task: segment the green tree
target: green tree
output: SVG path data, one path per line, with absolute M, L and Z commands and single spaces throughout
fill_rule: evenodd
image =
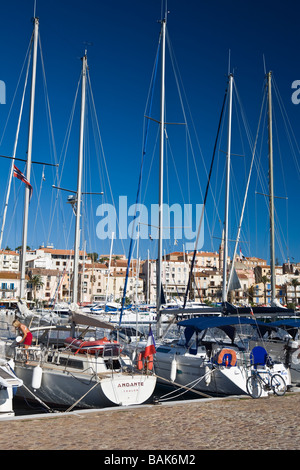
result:
M 88 256 L 91 258 L 92 262 L 96 262 L 98 259 L 98 253 L 94 252 L 90 253 L 88 253 Z
M 34 300 L 36 303 L 36 292 L 37 288 L 42 286 L 44 285 L 44 281 L 43 283 L 41 275 L 35 275 L 31 277 L 30 281 L 33 287 L 34 291 Z
M 263 283 L 264 287 L 264 302 L 266 305 L 267 301 L 266 298 L 266 296 L 267 298 L 266 293 L 267 295 L 266 284 L 271 281 L 270 280 L 267 275 L 266 277 L 265 275 L 261 277 L 261 282 Z

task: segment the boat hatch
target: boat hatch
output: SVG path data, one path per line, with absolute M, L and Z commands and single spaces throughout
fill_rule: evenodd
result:
M 104 361 L 106 366 L 108 370 L 117 370 L 121 369 L 121 367 L 120 363 L 118 359 L 109 359 Z
M 171 351 L 171 349 L 169 348 L 161 347 L 161 346 L 157 348 L 157 352 L 167 353 Z
M 59 360 L 60 365 L 66 366 L 72 368 L 79 369 L 83 370 L 83 361 L 73 359 L 64 357 L 60 357 Z
M 75 359 L 70 357 L 59 356 L 61 355 L 53 356 L 49 355 L 48 358 L 48 362 L 54 363 L 60 365 L 67 367 L 83 370 L 84 368 L 83 361 L 79 359 Z

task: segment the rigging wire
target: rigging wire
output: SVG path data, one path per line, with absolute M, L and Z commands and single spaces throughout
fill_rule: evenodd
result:
M 242 210 L 240 217 L 237 234 L 233 253 L 230 273 L 228 281 L 227 290 L 227 294 L 228 294 L 230 283 L 233 275 L 234 265 L 237 248 L 240 238 L 241 229 L 243 220 L 246 203 L 248 197 L 248 193 L 254 160 L 255 158 L 257 142 L 259 133 L 262 115 L 264 106 L 264 102 L 266 95 L 264 95 L 259 118 L 258 127 L 254 144 L 252 151 L 252 157 L 246 187 L 245 193 Z M 250 130 L 248 130 L 248 126 L 244 126 L 248 131 L 248 135 L 249 141 L 252 145 L 252 138 L 250 142 Z M 244 112 L 242 113 L 243 119 L 245 118 Z
M 222 106 L 221 111 L 218 127 L 213 153 L 206 188 L 203 204 L 202 216 L 205 208 L 208 192 L 210 186 L 210 182 L 216 150 L 217 144 L 219 138 L 219 134 L 221 126 L 225 104 L 227 99 L 227 95 L 228 89 L 226 88 Z M 189 291 L 191 286 L 191 282 L 192 278 L 194 265 L 197 252 L 198 237 L 199 237 L 202 220 L 202 217 L 198 229 L 198 233 L 196 241 L 190 268 L 189 276 L 186 290 L 184 300 L 183 308 L 185 308 Z
M 287 218 L 286 223 L 286 229 L 287 233 L 285 237 L 282 225 L 282 221 L 278 214 L 278 210 L 274 209 L 275 225 L 276 230 L 275 231 L 276 241 L 282 257 L 285 260 L 285 252 L 288 256 L 289 247 L 288 238 L 289 223 L 288 225 L 288 198 L 285 196 L 281 198 L 286 200 L 286 214 Z M 273 85 L 274 95 L 280 111 L 286 133 L 287 138 L 290 148 L 292 154 L 295 159 L 296 165 L 296 170 L 300 171 L 296 156 L 296 152 L 292 143 L 294 136 L 293 131 L 291 126 L 278 89 L 274 76 L 272 81 Z M 274 129 L 276 136 L 276 142 L 277 146 L 276 149 L 279 156 L 279 161 L 281 166 L 282 184 L 285 190 L 285 194 L 287 194 L 287 190 L 281 147 L 279 140 L 279 127 L 276 115 L 273 108 L 273 115 Z M 258 179 L 262 188 L 262 192 L 265 196 L 264 198 L 266 205 L 268 214 L 269 214 L 268 191 L 263 178 L 266 172 L 263 168 L 262 160 L 261 156 L 263 152 L 261 149 L 259 161 L 256 163 Z M 256 232 L 257 230 L 257 209 L 256 211 L 255 216 L 256 222 Z M 299 153 L 299 148 L 295 139 L 297 150 Z M 263 138 L 262 136 L 261 145 L 262 150 Z M 267 116 L 267 108 L 264 115 Z M 256 234 L 256 245 L 257 243 L 257 232 Z M 266 234 L 268 233 L 268 228 Z
M 3 129 L 2 135 L 0 141 L 0 147 L 2 144 L 3 140 L 6 130 L 10 117 L 15 100 L 19 86 L 21 78 L 22 77 L 24 68 L 27 61 L 27 58 L 30 52 L 31 55 L 31 50 L 33 39 L 33 34 L 35 33 L 32 33 L 25 57 L 21 70 L 16 87 L 12 100 L 11 104 L 6 121 L 6 122 Z
M 191 127 L 194 133 L 204 172 L 204 173 L 208 179 L 208 172 L 206 164 L 199 140 L 198 135 L 189 104 L 181 76 L 179 68 L 168 32 L 166 30 L 166 37 L 170 55 L 171 62 L 176 83 L 179 98 L 183 115 L 183 119 L 186 126 L 186 134 L 187 142 L 191 151 L 192 159 L 200 193 L 203 201 L 202 186 L 200 182 L 200 178 L 198 170 L 199 165 L 196 160 L 195 152 L 192 143 L 192 139 L 190 129 L 187 118 L 187 113 L 185 109 L 183 97 L 184 97 L 190 121 L 191 121 Z M 211 194 L 213 201 L 214 207 L 220 221 L 220 217 L 218 211 L 218 205 L 215 200 L 215 196 L 213 193 Z M 209 232 L 210 237 L 212 240 L 212 232 L 208 218 L 208 214 L 204 214 L 206 218 L 207 224 L 207 228 Z M 189 183 L 188 189 L 189 191 L 190 185 Z
M 142 151 L 142 158 L 140 170 L 139 179 L 136 198 L 135 209 L 135 216 L 136 214 L 136 210 L 140 200 L 141 196 L 141 188 L 145 158 L 147 148 L 148 136 L 150 122 L 148 119 L 145 129 L 144 139 Z M 125 302 L 126 293 L 129 274 L 132 252 L 133 236 L 130 237 L 130 242 L 128 260 L 122 300 L 121 309 L 119 320 L 119 325 L 121 325 Z M 151 91 L 148 95 L 150 99 L 149 106 L 149 114 L 151 117 L 152 108 L 154 93 L 154 89 L 155 81 L 157 73 L 158 66 L 159 52 L 161 41 L 161 32 L 159 38 L 159 45 L 157 51 L 155 62 L 154 73 L 152 76 L 153 80 L 150 85 Z M 134 230 L 136 218 L 135 218 L 132 225 L 132 235 Z
M 116 207 L 115 203 L 111 184 L 106 160 L 105 155 L 100 129 L 98 120 L 97 116 L 95 103 L 92 91 L 91 82 L 89 72 L 87 72 L 87 79 L 90 89 L 91 98 L 92 102 L 92 110 L 94 114 L 95 123 L 96 125 L 97 133 L 102 154 L 103 161 L 109 188 L 111 199 L 114 207 Z M 121 239 L 121 243 L 123 248 L 123 252 L 125 253 L 125 248 L 124 246 L 123 239 Z M 118 228 L 120 229 L 118 216 L 116 219 Z
M 59 165 L 60 173 L 57 172 L 55 176 L 55 185 L 60 187 L 63 175 L 64 168 L 66 160 L 69 142 L 73 123 L 75 111 L 79 88 L 81 81 L 81 72 L 80 77 L 78 81 L 74 99 L 67 128 L 59 160 Z M 63 221 L 63 228 L 69 226 L 69 231 L 71 224 L 66 223 L 64 215 L 63 204 L 60 190 L 56 190 L 54 197 L 54 202 L 53 206 L 52 215 L 50 216 L 48 233 L 47 240 L 47 245 L 49 241 L 52 231 L 54 220 L 56 214 L 58 218 L 58 214 L 60 211 Z M 69 234 L 66 237 L 66 247 L 68 244 Z M 58 203 L 59 207 L 57 208 Z
M 28 79 L 30 65 L 31 59 L 31 55 L 32 49 L 30 49 L 30 53 L 29 55 L 26 73 L 20 109 L 15 139 L 13 153 L 13 158 L 11 162 L 11 166 L 5 193 L 6 194 L 6 198 L 3 211 L 3 215 L 1 231 L 0 238 L 0 248 L 2 248 L 2 243 L 4 230 L 6 221 L 6 217 L 10 195 L 12 178 L 13 178 L 14 162 L 15 157 L 19 138 L 19 133 L 23 111 L 24 102 Z

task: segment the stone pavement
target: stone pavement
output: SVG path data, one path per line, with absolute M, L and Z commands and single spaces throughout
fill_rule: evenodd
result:
M 218 399 L 204 399 L 185 402 L 167 403 L 156 405 L 146 405 L 130 408 L 113 408 L 80 412 L 50 414 L 27 417 L 17 417 L 13 419 L 0 421 L 0 450 L 115 450 L 165 450 L 176 451 L 209 450 L 300 450 L 300 394 L 290 392 L 282 397 L 272 396 L 255 400 L 249 397 Z

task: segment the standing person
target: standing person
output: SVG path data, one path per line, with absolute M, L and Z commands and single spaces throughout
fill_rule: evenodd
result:
M 19 344 L 23 343 L 26 350 L 32 343 L 32 334 L 26 325 L 22 324 L 19 320 L 14 320 L 12 324 L 15 328 L 19 330 L 19 331 L 22 336 L 22 338 Z M 28 364 L 28 351 L 26 351 L 26 355 L 27 361 L 26 359 L 26 364 Z

